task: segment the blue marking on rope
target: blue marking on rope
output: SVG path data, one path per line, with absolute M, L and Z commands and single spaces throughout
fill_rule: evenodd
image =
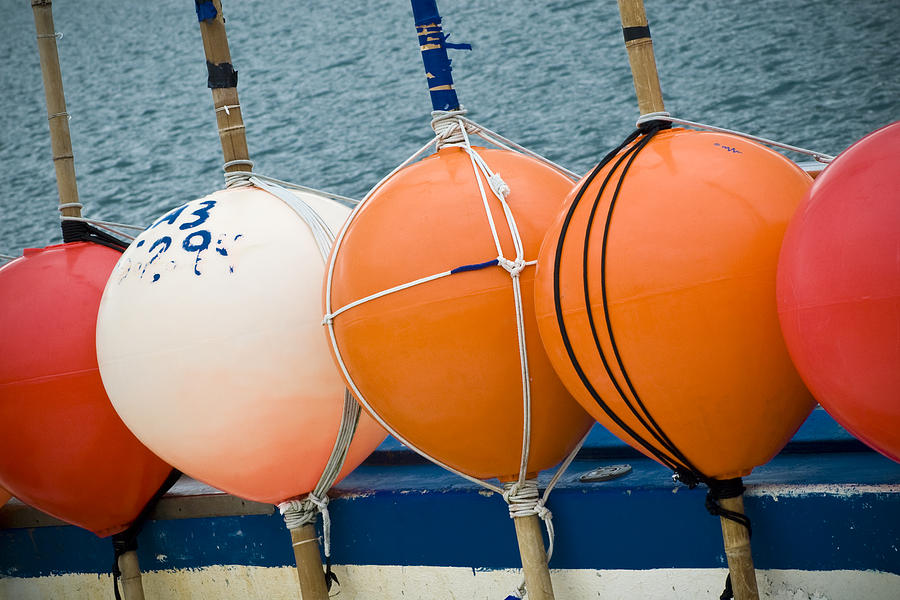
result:
M 460 272 L 473 271 L 483 269 L 491 266 L 495 266 L 499 264 L 498 259 L 494 259 L 489 261 L 481 263 L 466 265 L 455 268 L 449 272 L 451 274 L 455 274 Z
M 209 0 L 195 0 L 195 6 L 198 19 L 201 22 L 213 19 L 217 16 L 218 12 L 213 2 Z

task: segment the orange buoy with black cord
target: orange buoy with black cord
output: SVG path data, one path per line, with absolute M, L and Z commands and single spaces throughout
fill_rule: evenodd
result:
M 786 158 L 756 143 L 735 135 L 670 128 L 670 123 L 651 116 L 664 110 L 646 18 L 641 0 L 619 0 L 622 24 L 644 123 L 575 186 L 541 247 L 535 285 L 535 308 L 542 339 L 556 371 L 581 405 L 614 434 L 673 471 L 687 485 L 708 484 L 707 509 L 721 518 L 730 573 L 723 597 L 758 598 L 749 542 L 750 522 L 743 513 L 743 477 L 773 457 L 798 429 L 815 404 L 792 365 L 780 333 L 774 301 L 776 260 L 787 223 L 811 183 L 811 178 Z
M 465 46 L 447 43 L 434 0 L 411 1 L 434 110 L 435 139 L 372 189 L 342 229 L 332 251 L 325 289 L 325 320 L 337 363 L 354 395 L 394 436 L 439 465 L 504 496 L 514 517 L 529 599 L 548 600 L 554 596 L 538 517 L 550 521 L 537 490 L 536 474 L 571 457 L 593 422 L 573 399 L 556 376 L 541 346 L 532 304 L 533 266 L 545 229 L 571 187 L 573 178 L 537 158 L 505 149 L 488 149 L 471 144 L 470 134 L 490 139 L 491 133 L 467 119 L 454 91 L 446 48 Z M 434 144 L 438 151 L 419 162 L 409 164 Z M 481 480 L 498 477 L 504 487 Z
M 777 287 L 778 309 L 782 330 L 793 361 L 814 396 L 831 415 L 851 433 L 884 455 L 900 463 L 900 261 L 897 250 L 900 237 L 900 185 L 896 167 L 900 162 L 900 120 L 865 136 L 839 155 L 816 180 L 787 229 L 779 260 Z

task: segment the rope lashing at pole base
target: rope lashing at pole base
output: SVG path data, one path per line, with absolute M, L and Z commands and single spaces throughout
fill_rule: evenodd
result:
M 2 325 L 0 376 L 0 485 L 30 506 L 103 537 L 112 536 L 115 558 L 113 585 L 118 598 L 119 557 L 123 558 L 122 571 L 126 600 L 143 599 L 140 571 L 134 548 L 143 518 L 179 473 L 150 452 L 128 430 L 111 407 L 98 373 L 95 345 L 95 323 L 102 290 L 114 265 L 128 243 L 92 225 L 92 220 L 82 218 L 57 47 L 61 35 L 55 31 L 50 0 L 32 0 L 46 101 L 52 154 L 56 176 L 63 243 L 40 249 L 29 249 L 0 269 L 0 302 L 9 318 Z M 117 543 L 126 531 L 131 541 L 124 549 Z
M 707 509 L 721 518 L 730 572 L 722 598 L 757 598 L 749 543 L 750 521 L 743 512 L 743 477 L 776 455 L 816 405 L 793 367 L 781 337 L 773 301 L 777 255 L 787 223 L 812 181 L 808 175 L 781 155 L 758 144 L 761 139 L 670 117 L 663 106 L 647 21 L 640 1 L 620 0 L 622 23 L 641 114 L 637 129 L 607 155 L 574 187 L 545 239 L 538 260 L 534 302 L 542 339 L 555 369 L 575 398 L 607 429 L 649 457 L 672 469 L 677 480 L 693 487 L 702 482 L 708 486 Z M 672 128 L 672 122 L 693 124 L 709 132 Z M 789 146 L 827 162 L 829 155 Z
M 536 254 L 546 224 L 577 177 L 468 119 L 456 99 L 440 16 L 433 1 L 413 0 L 412 8 L 432 102 L 434 137 L 370 190 L 350 217 L 335 241 L 326 275 L 324 324 L 338 365 L 351 392 L 382 426 L 408 447 L 438 465 L 503 497 L 516 526 L 529 598 L 542 600 L 554 597 L 539 522 L 545 522 L 552 551 L 554 534 L 547 498 L 590 430 L 591 420 L 566 393 L 543 354 L 533 318 L 531 292 Z M 563 462 L 541 495 L 535 475 Z M 474 135 L 500 149 L 475 147 Z M 519 585 L 514 597 L 523 597 L 525 586 Z M 435 153 L 416 162 L 433 147 Z
M 97 330 L 98 361 L 113 405 L 138 438 L 188 475 L 243 499 L 278 504 L 290 532 L 303 598 L 323 600 L 335 578 L 330 566 L 330 518 L 327 493 L 334 483 L 360 464 L 384 440 L 385 432 L 360 409 L 335 371 L 321 328 L 321 285 L 334 234 L 349 214 L 352 200 L 254 173 L 249 153 L 220 1 L 195 3 L 206 59 L 206 85 L 210 90 L 224 159 L 225 189 L 170 209 L 134 239 L 111 275 L 99 311 Z M 326 564 L 323 568 L 314 524 L 319 513 L 323 516 Z

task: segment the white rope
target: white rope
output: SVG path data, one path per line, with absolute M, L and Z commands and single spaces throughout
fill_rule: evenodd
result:
M 467 480 L 501 495 L 508 504 L 511 518 L 537 515 L 543 520 L 548 532 L 549 543 L 548 560 L 552 556 L 555 534 L 552 523 L 552 514 L 545 506 L 549 494 L 582 446 L 586 435 L 556 471 L 543 496 L 538 495 L 537 480 L 527 478 L 531 436 L 531 390 L 525 330 L 525 320 L 520 275 L 525 268 L 536 265 L 536 260 L 526 260 L 524 246 L 515 218 L 507 201 L 510 189 L 499 174 L 492 171 L 488 164 L 472 146 L 469 135 L 473 133 L 508 150 L 514 147 L 485 137 L 485 130 L 465 118 L 465 109 L 453 111 L 434 111 L 431 123 L 436 136 L 374 186 L 355 209 L 337 237 L 326 277 L 325 312 L 323 323 L 327 328 L 338 365 L 356 398 L 383 427 L 404 445 L 435 464 Z M 351 222 L 376 192 L 397 172 L 415 160 L 432 146 L 436 148 L 457 147 L 465 151 L 469 158 L 497 255 L 496 264 L 510 275 L 513 291 L 521 375 L 523 418 L 522 449 L 518 479 L 501 487 L 466 474 L 442 462 L 411 443 L 380 417 L 356 385 L 342 356 L 334 329 L 334 319 L 345 312 L 367 302 L 451 275 L 459 265 L 454 265 L 451 269 L 398 285 L 351 302 L 334 310 L 331 303 L 332 285 L 337 255 Z M 504 254 L 492 209 L 494 203 L 499 204 L 513 244 L 514 258 L 508 258 Z M 528 152 L 574 180 L 578 176 Z M 524 583 L 518 589 L 520 598 L 525 594 Z
M 87 223 L 108 231 L 120 237 L 130 240 L 134 240 L 135 236 L 120 230 L 125 229 L 136 231 L 143 231 L 146 227 L 93 219 L 83 217 L 69 216 L 60 214 L 60 221 L 74 221 Z M 71 208 L 75 208 L 79 209 L 83 208 L 83 204 L 79 202 L 60 203 L 57 208 L 61 212 L 66 209 Z
M 652 121 L 665 121 L 673 123 L 722 133 L 731 134 L 771 146 L 810 156 L 819 162 L 828 164 L 833 161 L 835 157 L 827 154 L 771 140 L 750 134 L 706 124 L 695 122 L 673 117 L 667 112 L 654 112 L 641 115 L 635 123 L 638 127 L 644 123 Z
M 261 182 L 269 183 L 289 189 L 311 193 L 326 198 L 337 200 L 350 206 L 358 205 L 359 201 L 348 197 L 289 182 L 252 172 L 253 162 L 249 160 L 234 160 L 224 164 L 225 174 L 226 188 L 254 185 L 248 178 L 252 177 Z M 227 171 L 230 166 L 246 165 L 251 168 L 246 171 Z
M 1 254 L 0 255 L 0 260 L 7 261 L 12 261 L 19 257 L 17 257 L 9 255 Z
M 580 176 L 568 169 L 529 149 L 524 147 L 505 137 L 469 119 L 465 116 L 467 112 L 465 108 L 461 107 L 453 111 L 432 111 L 431 125 L 440 141 L 436 149 L 440 149 L 443 145 L 456 144 L 462 141 L 461 129 L 470 135 L 474 134 L 486 141 L 505 150 L 516 151 L 531 157 L 549 166 L 574 181 L 580 180 Z
M 322 514 L 323 530 L 323 548 L 325 557 L 329 558 L 331 554 L 330 538 L 331 534 L 331 521 L 328 506 L 329 500 L 327 493 L 336 480 L 342 469 L 360 418 L 361 408 L 349 391 L 345 389 L 342 417 L 334 445 L 321 475 L 313 490 L 304 499 L 293 499 L 280 503 L 278 507 L 288 529 L 295 529 L 314 522 L 317 515 Z M 304 201 L 287 190 L 288 186 L 317 194 L 329 198 L 333 196 L 314 190 L 267 177 L 248 171 L 226 171 L 229 167 L 241 165 L 254 166 L 250 160 L 239 160 L 225 163 L 226 188 L 255 186 L 275 196 L 287 204 L 308 226 L 314 238 L 323 261 L 326 261 L 334 240 L 334 234 L 321 216 Z
M 225 111 L 226 115 L 230 115 L 230 109 L 239 109 L 241 108 L 240 104 L 235 104 L 237 105 L 224 105 L 215 109 L 215 112 Z

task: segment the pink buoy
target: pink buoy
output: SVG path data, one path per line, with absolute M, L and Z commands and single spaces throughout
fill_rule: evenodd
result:
M 900 178 L 897 167 L 900 162 L 900 120 L 866 136 L 839 155 L 817 179 L 789 225 L 780 254 L 777 284 L 778 309 L 781 326 L 791 357 L 812 394 L 833 417 L 860 440 L 900 463 Z

